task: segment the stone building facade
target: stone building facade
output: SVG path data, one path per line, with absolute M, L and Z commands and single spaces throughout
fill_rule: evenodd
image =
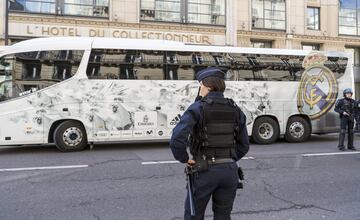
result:
M 354 53 L 355 64 L 360 64 L 360 18 L 357 12 L 360 8 L 360 2 L 352 0 L 298 0 L 294 1 L 286 0 L 202 0 L 90 0 L 82 1 L 76 0 L 9 0 L 9 42 L 12 43 L 34 37 L 61 36 L 86 36 L 175 40 L 193 44 L 224 45 L 247 47 L 265 47 L 295 49 L 306 49 L 348 51 Z M 5 33 L 5 1 L 0 1 L 0 20 L 0 45 L 4 45 Z

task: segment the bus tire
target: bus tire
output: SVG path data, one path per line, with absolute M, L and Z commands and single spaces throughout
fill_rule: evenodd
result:
M 285 138 L 286 141 L 292 143 L 303 142 L 307 140 L 310 137 L 311 133 L 311 127 L 309 123 L 305 118 L 298 116 L 292 116 L 288 121 L 286 129 Z
M 87 145 L 87 136 L 83 124 L 77 121 L 72 121 L 68 120 L 70 121 L 65 121 L 63 122 L 55 129 L 53 138 L 56 146 L 60 151 L 65 152 L 69 152 L 80 151 L 85 149 Z
M 254 122 L 252 134 L 252 138 L 255 143 L 263 145 L 270 144 L 275 142 L 279 136 L 280 132 L 279 126 L 276 120 L 270 117 L 263 117 L 258 118 L 255 122 Z

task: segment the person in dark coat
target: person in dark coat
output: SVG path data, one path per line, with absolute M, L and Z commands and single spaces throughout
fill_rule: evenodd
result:
M 344 141 L 345 139 L 346 130 L 347 128 L 348 138 L 348 144 L 347 146 L 349 150 L 356 150 L 356 149 L 353 144 L 354 140 L 354 106 L 355 100 L 351 98 L 353 94 L 352 89 L 348 88 L 343 91 L 343 94 L 344 98 L 340 99 L 336 102 L 335 109 L 336 112 L 339 113 L 340 120 L 341 122 L 340 127 L 339 142 L 338 146 L 339 150 L 344 151 L 345 151 Z
M 204 214 L 208 203 L 211 197 L 213 204 L 214 219 L 229 220 L 231 213 L 235 197 L 239 179 L 237 161 L 246 155 L 249 150 L 249 145 L 248 134 L 246 126 L 246 117 L 233 100 L 225 98 L 223 93 L 225 89 L 224 73 L 221 69 L 215 68 L 208 68 L 198 72 L 197 79 L 200 84 L 200 93 L 195 102 L 185 111 L 176 127 L 174 128 L 170 143 L 170 147 L 175 159 L 185 164 L 199 169 L 193 180 L 194 199 L 196 214 L 194 218 L 190 217 L 190 211 L 189 196 L 186 198 L 184 219 L 205 219 Z M 188 140 L 191 140 L 190 156 L 187 151 Z

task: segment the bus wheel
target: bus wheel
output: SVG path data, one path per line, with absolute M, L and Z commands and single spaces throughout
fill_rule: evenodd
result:
M 310 125 L 308 121 L 302 117 L 296 116 L 294 116 L 289 119 L 287 124 L 285 136 L 285 140 L 289 142 L 295 143 L 296 142 L 303 142 L 307 140 L 310 137 L 311 133 L 311 129 Z
M 253 130 L 252 135 L 253 141 L 258 144 L 270 144 L 275 142 L 279 136 L 280 131 L 277 121 L 270 117 L 261 117 L 256 120 L 253 126 Z
M 63 121 L 55 130 L 53 139 L 56 146 L 59 150 L 63 152 L 67 152 L 80 151 L 86 148 L 87 144 L 87 138 L 85 130 L 83 126 L 80 122 L 74 121 Z

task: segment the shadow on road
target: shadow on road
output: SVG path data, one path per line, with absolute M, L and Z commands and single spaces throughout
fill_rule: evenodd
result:
M 102 144 L 95 144 L 91 152 L 104 151 L 117 151 L 133 149 L 140 150 L 144 149 L 159 148 L 169 148 L 169 142 L 152 142 L 150 143 L 118 143 Z M 31 154 L 38 153 L 36 154 L 47 153 L 63 153 L 58 150 L 55 145 L 24 145 L 20 146 L 4 146 L 0 147 L 0 155 L 9 154 L 16 154 L 20 153 L 25 154 Z M 67 152 L 65 154 L 82 153 L 80 152 Z M 89 146 L 83 151 L 90 151 L 90 144 Z
M 131 149 L 138 150 L 156 148 L 169 148 L 169 142 L 144 142 L 142 143 L 113 143 L 105 144 L 103 143 L 99 144 L 95 144 L 93 149 L 91 151 L 95 152 L 102 151 L 116 151 L 127 150 Z M 62 153 L 53 145 L 29 145 L 27 146 L 6 146 L 0 147 L 0 154 L 16 154 L 20 153 L 25 154 L 32 154 L 37 153 L 35 154 L 46 153 Z M 339 135 L 335 133 L 334 134 L 320 135 L 312 135 L 308 141 L 310 143 L 317 143 L 322 142 L 337 141 Z M 285 144 L 289 144 L 283 139 L 285 138 L 281 138 L 275 143 L 280 145 Z M 356 134 L 355 140 L 359 139 L 360 134 Z M 84 150 L 89 152 L 90 148 L 89 147 Z M 256 145 L 254 142 L 250 142 L 251 145 Z M 82 153 L 80 152 L 71 152 L 74 153 Z M 261 146 L 260 144 L 256 146 Z

